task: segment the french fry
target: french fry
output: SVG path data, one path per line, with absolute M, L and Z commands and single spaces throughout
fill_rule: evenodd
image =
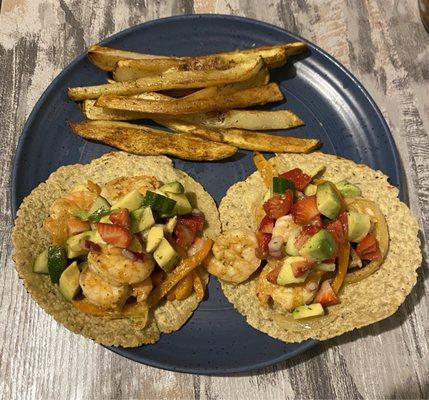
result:
M 197 125 L 201 125 L 208 128 L 219 129 L 223 129 L 236 128 L 250 130 L 261 130 L 288 129 L 300 126 L 304 124 L 302 120 L 295 114 L 291 111 L 287 110 L 277 110 L 273 111 L 257 110 L 230 110 L 222 112 L 184 115 L 179 118 L 187 122 Z
M 239 148 L 256 151 L 261 151 L 281 153 L 287 152 L 296 153 L 307 153 L 319 147 L 320 143 L 319 139 L 306 139 L 287 136 L 273 135 L 261 132 L 237 129 L 211 129 L 166 117 L 155 118 L 156 122 L 173 130 L 188 133 L 205 139 L 217 141 L 230 144 Z
M 262 58 L 252 58 L 249 61 L 237 64 L 230 68 L 225 70 L 181 71 L 173 68 L 162 74 L 158 75 L 153 75 L 131 81 L 111 83 L 93 86 L 68 88 L 68 94 L 71 99 L 77 101 L 88 99 L 95 99 L 103 95 L 123 95 L 128 96 L 146 92 L 186 88 L 196 88 L 220 85 L 235 82 L 239 82 L 247 80 L 256 75 L 263 66 L 263 62 Z
M 237 91 L 226 95 L 220 94 L 212 97 L 194 100 L 186 98 L 164 101 L 137 99 L 121 96 L 102 96 L 97 100 L 96 105 L 109 108 L 159 114 L 175 115 L 222 110 L 233 108 L 243 108 L 248 106 L 265 104 L 269 102 L 279 101 L 283 99 L 283 95 L 280 90 L 277 84 L 271 83 L 266 85 Z
M 199 138 L 185 133 L 179 134 L 173 134 L 163 131 L 143 126 L 114 121 L 89 121 L 88 120 L 78 123 L 70 123 L 73 132 L 84 138 L 98 141 L 131 153 L 145 155 L 160 155 L 164 154 L 190 160 L 217 160 L 229 157 L 237 151 L 236 147 L 227 144 L 203 140 Z

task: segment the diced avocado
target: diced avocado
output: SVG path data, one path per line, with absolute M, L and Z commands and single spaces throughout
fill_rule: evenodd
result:
M 133 211 L 132 211 L 130 216 L 131 222 L 131 229 L 132 233 L 137 233 L 149 228 L 156 223 L 152 211 L 150 207 L 142 207 L 138 209 Z
M 299 251 L 295 245 L 295 242 L 302 229 L 300 228 L 295 228 L 290 234 L 287 241 L 286 246 L 286 253 L 291 256 L 297 256 L 299 255 Z
M 324 315 L 324 310 L 321 304 L 319 303 L 316 303 L 312 304 L 299 306 L 292 311 L 292 315 L 294 319 L 300 319 L 312 317 L 320 316 Z
M 292 264 L 295 262 L 299 262 L 306 261 L 305 257 L 298 256 L 289 257 L 285 258 L 279 274 L 277 278 L 277 284 L 282 286 L 290 284 L 303 283 L 306 279 L 308 275 L 308 272 L 298 277 L 294 276 L 292 268 Z
M 71 215 L 80 219 L 84 221 L 87 221 L 90 214 L 89 211 L 81 209 L 77 210 L 71 211 Z
M 104 223 L 111 223 L 110 219 L 110 215 L 106 215 L 102 217 L 101 217 L 99 221 L 99 222 Z
M 299 254 L 307 258 L 308 258 L 320 261 L 331 258 L 335 252 L 336 246 L 335 241 L 333 237 L 329 232 L 323 229 L 308 239 L 300 249 Z
M 331 272 L 335 271 L 336 265 L 335 263 L 320 263 L 315 266 L 316 271 L 317 270 L 327 272 Z
M 171 272 L 178 262 L 180 258 L 179 254 L 175 250 L 165 238 L 163 238 L 153 254 L 153 256 L 158 265 L 167 273 Z
M 50 278 L 53 283 L 58 283 L 62 273 L 66 267 L 67 262 L 65 253 L 63 248 L 59 246 L 55 245 L 51 245 L 48 249 L 48 270 Z
M 81 242 L 84 240 L 90 240 L 94 242 L 99 242 L 97 236 L 98 232 L 94 230 L 92 231 L 86 231 L 73 236 L 69 237 L 66 242 L 66 251 L 68 259 L 72 259 L 77 257 L 88 253 L 88 250 L 83 249 L 81 246 Z M 101 241 L 101 236 L 100 239 Z
M 181 193 L 183 194 L 166 193 L 169 198 L 176 201 L 175 209 L 174 210 L 174 214 L 181 215 L 189 214 L 192 210 L 192 207 L 186 195 L 187 194 Z
M 172 234 L 176 226 L 177 222 L 177 216 L 175 216 L 173 217 L 168 219 L 167 223 L 165 224 L 165 228 L 166 232 Z
M 319 165 L 313 168 L 313 169 L 309 171 L 308 175 L 313 179 L 319 176 L 326 170 L 326 166 L 324 165 Z
M 320 213 L 325 216 L 331 219 L 335 219 L 338 215 L 341 208 L 341 201 L 340 197 L 333 187 L 329 182 L 324 182 L 317 187 L 316 197 L 317 203 L 317 207 Z
M 180 193 L 184 193 L 185 190 L 184 187 L 180 182 L 177 181 L 173 181 L 166 184 L 165 184 L 159 188 L 160 191 L 166 193 L 176 193 L 176 194 Z
M 362 193 L 360 188 L 357 186 L 345 180 L 335 183 L 337 188 L 344 197 L 356 197 L 361 196 Z
M 89 214 L 92 214 L 101 209 L 102 209 L 105 211 L 109 211 L 111 207 L 109 202 L 103 197 L 102 196 L 98 196 L 95 200 L 90 209 L 89 210 Z
M 43 274 L 47 274 L 49 273 L 48 268 L 48 249 L 46 249 L 38 255 L 35 260 L 33 264 L 33 272 Z
M 152 253 L 157 248 L 161 241 L 164 237 L 164 229 L 162 225 L 155 225 L 150 228 L 148 235 L 146 246 L 146 250 L 148 253 Z
M 370 216 L 366 214 L 354 211 L 350 211 L 347 213 L 348 229 L 348 241 L 358 243 L 369 233 L 371 227 L 371 223 Z
M 304 194 L 307 196 L 312 196 L 316 194 L 317 190 L 317 186 L 313 184 L 310 184 L 306 186 L 304 190 Z
M 76 261 L 72 262 L 62 273 L 59 279 L 59 289 L 62 294 L 66 300 L 70 301 L 76 296 L 80 289 L 79 281 L 80 273 L 78 266 Z
M 128 251 L 129 250 L 133 252 L 139 253 L 143 252 L 143 247 L 139 239 L 135 236 L 133 236 L 133 239 L 130 246 L 128 247 Z
M 124 196 L 114 204 L 112 205 L 111 210 L 119 209 L 121 208 L 125 208 L 129 210 L 131 212 L 140 208 L 143 202 L 143 196 L 139 191 L 135 190 L 133 190 Z

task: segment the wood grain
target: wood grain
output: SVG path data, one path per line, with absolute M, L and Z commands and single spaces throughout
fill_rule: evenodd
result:
M 0 85 L 2 141 L 0 160 L 0 344 L 0 399 L 55 398 L 77 399 L 88 398 L 198 399 L 371 398 L 429 398 L 429 314 L 427 258 L 427 240 L 429 233 L 429 58 L 428 35 L 421 25 L 415 0 L 272 0 L 263 4 L 257 0 L 182 0 L 158 1 L 102 0 L 87 2 L 64 0 L 1 0 L 0 27 Z M 422 241 L 425 245 L 425 268 L 421 269 L 417 286 L 395 316 L 378 324 L 326 342 L 293 360 L 254 373 L 223 377 L 194 376 L 158 370 L 126 360 L 62 328 L 36 307 L 19 282 L 11 260 L 10 234 L 13 222 L 10 215 L 9 190 L 13 154 L 24 122 L 41 93 L 60 70 L 88 46 L 115 32 L 147 20 L 196 11 L 242 15 L 272 23 L 302 35 L 322 47 L 347 66 L 361 81 L 379 105 L 389 124 L 400 152 L 408 182 L 411 206 L 420 219 Z

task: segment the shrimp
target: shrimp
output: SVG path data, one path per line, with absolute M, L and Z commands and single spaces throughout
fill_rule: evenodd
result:
M 118 309 L 122 308 L 131 292 L 131 288 L 128 286 L 113 286 L 98 274 L 87 267 L 85 267 L 80 275 L 79 282 L 83 293 L 89 302 L 100 307 L 110 309 Z
M 103 194 L 107 197 L 110 202 L 115 202 L 128 193 L 134 190 L 138 190 L 143 195 L 149 190 L 154 190 L 160 187 L 160 182 L 156 178 L 152 176 L 140 175 L 141 176 L 125 177 L 120 177 L 112 180 L 106 183 L 103 189 Z
M 287 242 L 288 238 L 292 231 L 293 231 L 300 226 L 296 224 L 295 224 L 291 215 L 287 215 L 279 218 L 276 221 L 273 229 L 272 236 L 278 236 L 282 237 L 283 241 L 283 242 Z
M 246 280 L 260 266 L 261 260 L 256 257 L 255 252 L 257 245 L 257 240 L 255 235 L 252 231 L 248 230 L 233 229 L 222 233 L 215 241 L 212 248 L 213 256 L 208 261 L 206 265 L 207 269 L 210 273 L 227 282 L 237 284 Z
M 132 285 L 143 281 L 151 275 L 155 265 L 154 260 L 150 254 L 145 255 L 144 261 L 134 261 L 124 256 L 120 248 L 109 246 L 102 246 L 100 252 L 90 252 L 88 256 L 88 265 L 91 270 L 97 273 L 113 285 Z
M 139 283 L 132 285 L 132 295 L 137 298 L 137 302 L 141 302 L 147 299 L 149 295 L 153 288 L 153 285 L 151 277 L 146 278 L 146 279 Z
M 49 233 L 54 244 L 63 245 L 67 239 L 67 218 L 69 218 L 72 211 L 82 209 L 87 210 L 91 207 L 97 196 L 98 195 L 81 186 L 66 195 L 56 200 L 49 209 L 50 214 L 48 218 L 45 219 L 44 224 L 45 228 Z
M 298 306 L 311 303 L 316 295 L 321 277 L 320 271 L 315 271 L 310 274 L 306 282 L 300 285 L 282 286 L 271 283 L 267 280 L 268 273 L 278 265 L 279 261 L 270 261 L 266 267 L 262 270 L 257 282 L 256 290 L 258 298 L 262 304 L 268 304 L 269 297 L 271 297 L 275 305 L 283 312 L 291 312 Z

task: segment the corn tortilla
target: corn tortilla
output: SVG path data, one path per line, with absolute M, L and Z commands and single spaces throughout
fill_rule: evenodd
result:
M 325 340 L 384 319 L 395 313 L 415 285 L 417 277 L 416 271 L 422 262 L 417 222 L 407 206 L 398 199 L 398 190 L 388 183 L 388 177 L 379 171 L 374 170 L 365 165 L 358 165 L 351 161 L 319 152 L 308 155 L 298 154 L 285 154 L 274 157 L 270 161 L 280 173 L 298 167 L 307 173 L 324 164 L 327 169 L 322 178 L 336 182 L 345 179 L 361 187 L 363 197 L 374 201 L 378 204 L 386 218 L 389 227 L 390 241 L 387 256 L 380 269 L 369 277 L 357 283 L 346 285 L 340 295 L 341 304 L 327 308 L 329 313 L 326 317 L 294 323 L 273 308 L 261 306 L 256 296 L 256 276 L 237 286 L 222 282 L 222 288 L 225 295 L 238 311 L 246 317 L 248 323 L 255 328 L 285 342 L 300 342 L 310 338 Z M 266 189 L 259 172 L 255 172 L 245 180 L 234 185 L 228 190 L 219 207 L 222 229 L 246 228 L 256 231 L 255 209 L 262 204 Z
M 89 179 L 101 184 L 121 176 L 152 175 L 162 182 L 177 180 L 184 185 L 186 192 L 195 193 L 192 205 L 205 213 L 207 224 L 204 235 L 209 238 L 215 238 L 220 232 L 220 223 L 215 202 L 199 183 L 185 173 L 174 168 L 171 160 L 163 156 L 138 156 L 120 152 L 112 152 L 104 155 L 88 164 L 80 164 L 65 166 L 52 173 L 46 182 L 40 184 L 23 201 L 18 211 L 12 235 L 14 248 L 13 255 L 17 271 L 27 290 L 42 308 L 70 330 L 105 345 L 132 347 L 156 342 L 162 333 L 169 333 L 179 329 L 189 318 L 199 303 L 194 293 L 185 300 L 161 303 L 155 310 L 150 311 L 148 323 L 144 329 L 136 329 L 129 319 L 112 319 L 88 315 L 80 312 L 61 296 L 57 287 L 53 285 L 47 275 L 33 273 L 32 266 L 35 256 L 45 249 L 50 243 L 49 236 L 42 223 L 48 215 L 49 207 L 54 201 L 69 192 L 75 185 L 85 183 Z M 207 273 L 203 278 L 208 280 Z

